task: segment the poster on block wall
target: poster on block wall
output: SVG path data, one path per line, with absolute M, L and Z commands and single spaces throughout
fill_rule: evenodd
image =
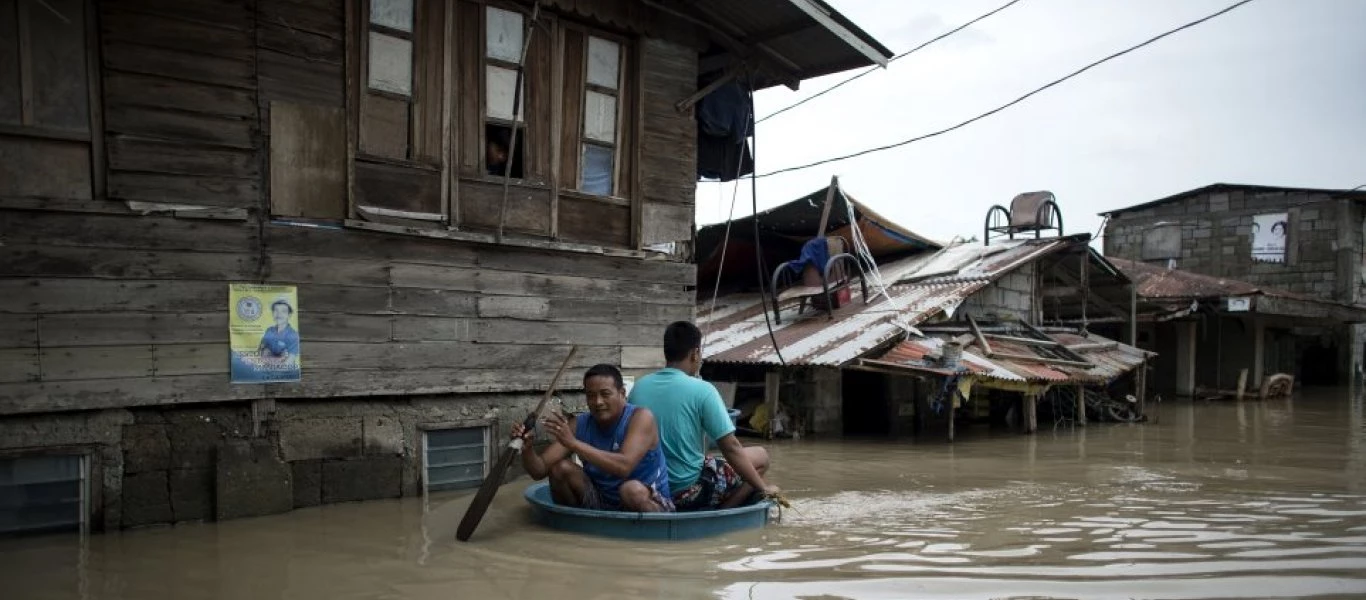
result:
M 1288 213 L 1257 215 L 1253 217 L 1252 232 L 1252 257 L 1254 261 L 1278 263 L 1285 262 L 1285 258 L 1287 243 Z
M 298 328 L 299 309 L 296 288 L 292 286 L 241 284 L 229 284 L 230 315 L 229 322 L 230 333 L 231 383 L 251 384 L 256 383 L 295 382 L 301 381 L 300 338 Z

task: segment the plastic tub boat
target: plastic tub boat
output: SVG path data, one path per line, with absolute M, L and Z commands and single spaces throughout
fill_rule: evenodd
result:
M 761 528 L 767 524 L 772 501 L 766 501 L 730 509 L 673 513 L 646 513 L 591 510 L 554 504 L 548 482 L 539 482 L 527 488 L 523 495 L 532 507 L 538 522 L 553 529 L 589 535 L 638 540 L 685 540 L 705 538 L 742 530 Z

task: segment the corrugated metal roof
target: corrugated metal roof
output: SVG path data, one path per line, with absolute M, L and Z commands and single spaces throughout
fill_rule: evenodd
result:
M 1134 281 L 1137 295 L 1146 299 L 1187 299 L 1232 296 L 1254 295 L 1264 291 L 1254 284 L 1238 280 L 1216 277 L 1123 259 L 1112 258 L 1109 260 Z
M 972 254 L 972 246 L 955 246 L 933 254 L 919 255 L 882 265 L 879 269 L 895 303 L 878 294 L 870 282 L 873 301 L 865 305 L 856 285 L 849 302 L 828 317 L 823 311 L 810 309 L 798 317 L 795 303 L 784 307 L 781 323 L 774 324 L 772 337 L 776 337 L 783 361 L 773 347 L 758 294 L 733 295 L 718 299 L 714 314 L 706 300 L 699 308 L 699 326 L 704 330 L 703 355 L 707 362 L 776 365 L 783 364 L 842 366 L 907 334 L 898 321 L 913 326 L 941 314 L 951 315 L 968 297 L 1018 267 L 1076 243 L 1085 243 L 1084 236 L 1041 240 L 1020 240 L 1000 242 L 972 257 L 961 269 L 921 279 L 915 276 L 929 265 L 937 269 L 945 260 L 941 254 Z M 918 279 L 912 284 L 892 284 L 910 279 Z
M 978 348 L 964 348 L 960 362 L 960 371 L 977 377 L 1001 381 L 1058 384 L 1106 384 L 1140 366 L 1148 352 L 1092 334 L 1085 336 L 1067 333 L 1048 335 L 1050 339 L 1064 345 L 1078 347 L 1075 351 L 1095 366 L 1088 368 L 1050 364 L 1016 359 L 989 358 Z M 939 355 L 950 336 L 937 335 L 923 338 L 918 337 L 900 343 L 877 360 L 882 363 L 890 363 L 916 370 L 941 375 L 949 375 L 954 372 L 930 357 Z M 1034 349 L 1038 346 L 1000 340 L 991 340 L 993 353 L 1021 355 L 1037 354 Z
M 804 80 L 874 64 L 884 66 L 893 55 L 891 51 L 822 0 L 696 0 L 688 4 L 692 8 L 748 45 L 762 45 L 781 58 L 799 79 Z M 757 74 L 756 89 L 777 85 L 780 81 Z

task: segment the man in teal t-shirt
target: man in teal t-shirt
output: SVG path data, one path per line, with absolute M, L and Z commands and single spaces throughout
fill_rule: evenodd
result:
M 720 394 L 714 386 L 696 376 L 701 366 L 701 331 L 692 323 L 680 321 L 667 326 L 664 337 L 665 368 L 642 378 L 633 386 L 628 403 L 649 409 L 655 416 L 668 468 L 670 486 L 677 511 L 685 511 L 735 507 L 747 501 L 756 490 L 775 495 L 779 489 L 765 482 L 763 476 L 769 465 L 768 453 L 760 446 L 743 447 L 735 435 L 735 429 Z M 703 434 L 715 441 L 724 458 L 705 454 Z

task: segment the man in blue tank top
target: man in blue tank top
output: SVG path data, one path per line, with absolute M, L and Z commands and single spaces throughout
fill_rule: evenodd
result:
M 615 366 L 600 364 L 589 369 L 583 378 L 588 412 L 570 421 L 557 413 L 546 416 L 543 424 L 553 443 L 542 453 L 537 454 L 529 441 L 522 446 L 522 464 L 532 479 L 539 480 L 549 476 L 552 496 L 557 504 L 600 510 L 621 510 L 637 512 L 672 512 L 674 508 L 669 487 L 669 475 L 653 414 L 647 409 L 628 405 L 622 375 Z M 528 438 L 533 434 L 517 423 L 512 428 L 512 437 Z M 571 454 L 578 456 L 583 464 L 582 468 L 569 458 Z

